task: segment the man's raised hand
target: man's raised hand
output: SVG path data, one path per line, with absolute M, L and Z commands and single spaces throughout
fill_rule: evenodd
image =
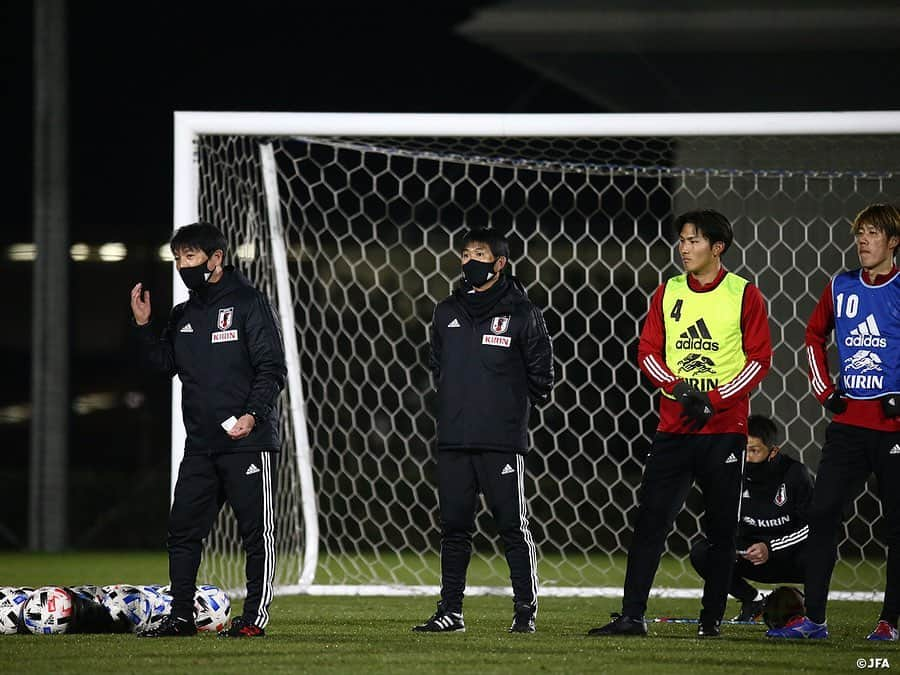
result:
M 149 322 L 151 313 L 150 290 L 143 290 L 142 283 L 138 282 L 131 290 L 131 307 L 136 325 L 141 326 L 145 325 Z M 142 290 L 144 296 L 142 299 Z

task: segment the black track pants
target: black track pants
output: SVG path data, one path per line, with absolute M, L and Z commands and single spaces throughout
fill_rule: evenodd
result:
M 235 514 L 246 557 L 247 596 L 242 618 L 262 628 L 269 622 L 268 608 L 273 598 L 273 586 L 275 567 L 275 545 L 274 500 L 277 454 L 257 451 L 213 455 L 191 454 L 184 457 L 180 466 L 169 522 L 167 543 L 173 600 L 173 615 L 192 617 L 193 597 L 203 544 L 223 503 L 228 502 Z
M 477 505 L 477 494 L 481 492 L 493 517 L 504 546 L 515 602 L 530 605 L 536 609 L 537 599 L 536 549 L 529 527 L 527 506 L 524 494 L 524 457 L 518 454 L 482 451 L 462 451 L 440 450 L 438 460 L 438 484 L 442 532 L 441 547 L 442 582 L 441 596 L 444 608 L 449 611 L 461 611 L 466 580 L 466 571 L 470 560 Z
M 702 531 L 710 545 L 708 553 L 710 573 L 705 582 L 702 602 L 701 619 L 718 621 L 724 615 L 735 553 L 735 536 L 739 518 L 743 461 L 746 439 L 742 434 L 683 435 L 657 433 L 648 455 L 639 492 L 639 502 L 632 540 L 629 550 L 623 601 L 623 614 L 634 617 L 644 616 L 650 591 L 668 535 L 694 481 L 699 485 L 704 503 L 704 514 L 701 521 Z
M 747 580 L 770 584 L 789 583 L 802 583 L 804 579 L 806 559 L 806 544 L 801 543 L 787 550 L 779 551 L 777 555 L 769 558 L 766 563 L 756 565 L 741 557 L 736 559 L 733 566 L 732 580 L 729 592 L 732 596 L 743 602 L 748 602 L 756 599 L 757 591 Z M 708 558 L 709 542 L 701 537 L 693 546 L 690 553 L 691 563 L 701 578 L 706 579 L 710 571 Z
M 827 596 L 837 552 L 837 539 L 840 531 L 844 506 L 862 490 L 863 483 L 870 473 L 875 473 L 886 526 L 886 542 L 888 547 L 885 594 L 881 618 L 896 625 L 900 612 L 900 506 L 900 433 L 884 432 L 831 422 L 827 429 L 809 513 L 808 559 L 805 586 L 807 613 L 810 620 L 820 623 L 826 620 Z

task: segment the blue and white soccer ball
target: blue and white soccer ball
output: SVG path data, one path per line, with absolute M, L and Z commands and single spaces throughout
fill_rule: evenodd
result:
M 16 634 L 19 630 L 22 618 L 22 611 L 33 590 L 29 588 L 28 589 L 12 587 L 0 587 L 0 634 Z
M 109 612 L 114 621 L 124 624 L 132 632 L 139 632 L 148 629 L 152 615 L 151 599 L 140 587 L 126 584 L 117 584 L 103 587 L 105 594 L 103 604 Z
M 62 634 L 68 631 L 72 619 L 73 609 L 72 599 L 68 591 L 61 587 L 46 586 L 36 589 L 25 602 L 21 612 L 24 625 L 32 634 Z
M 98 603 L 102 604 L 106 594 L 102 586 L 90 585 L 79 585 L 70 587 L 71 590 L 85 598 L 90 599 Z
M 194 598 L 195 622 L 199 631 L 217 632 L 225 629 L 229 620 L 231 609 L 230 601 L 227 595 L 219 587 L 207 584 L 198 585 Z
M 140 586 L 141 590 L 150 601 L 150 618 L 148 622 L 148 627 L 153 627 L 159 624 L 163 618 L 169 615 L 171 611 L 172 596 L 162 591 L 165 587 L 158 585 Z
M 217 632 L 226 628 L 230 617 L 231 607 L 229 598 L 219 587 L 209 584 L 201 584 L 196 589 L 194 596 L 194 616 L 196 625 L 199 631 Z M 158 593 L 168 597 L 171 603 L 171 589 L 170 584 L 159 588 Z

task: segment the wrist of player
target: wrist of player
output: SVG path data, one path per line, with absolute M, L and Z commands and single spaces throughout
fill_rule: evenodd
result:
M 835 414 L 840 414 L 846 411 L 847 405 L 847 400 L 844 396 L 844 392 L 840 389 L 835 388 L 822 402 L 822 404 L 826 409 Z
M 684 404 L 685 401 L 688 395 L 696 389 L 685 381 L 681 380 L 675 384 L 671 392 L 678 402 Z
M 881 398 L 881 404 L 885 417 L 891 418 L 900 417 L 900 394 L 889 394 Z
M 683 409 L 681 415 L 682 420 L 687 426 L 689 430 L 698 431 L 702 429 L 714 414 L 714 409 L 707 393 L 694 390 L 687 393 L 682 402 Z

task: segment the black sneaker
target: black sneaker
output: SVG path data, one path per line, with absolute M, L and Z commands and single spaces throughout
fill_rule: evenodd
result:
M 614 619 L 604 626 L 591 629 L 586 633 L 590 636 L 647 636 L 648 633 L 647 624 L 643 617 L 632 617 L 614 613 L 610 616 Z
M 265 630 L 251 623 L 246 621 L 241 617 L 237 617 L 233 619 L 229 628 L 218 632 L 217 636 L 220 638 L 242 638 L 265 637 Z
M 740 622 L 760 622 L 763 613 L 767 596 L 764 596 L 761 600 L 757 600 L 742 602 L 739 614 L 734 617 L 733 621 Z
M 720 637 L 721 633 L 720 628 L 720 621 L 705 620 L 701 618 L 698 625 L 697 636 L 699 638 L 715 638 Z
M 427 620 L 423 623 L 413 627 L 412 630 L 416 632 L 465 632 L 465 626 L 462 613 L 451 612 L 445 611 L 440 601 L 437 606 L 437 611 Z
M 187 619 L 170 615 L 164 618 L 157 626 L 137 633 L 136 636 L 140 638 L 183 637 L 187 637 L 196 635 L 197 631 L 196 625 L 192 619 Z
M 516 604 L 512 623 L 508 631 L 511 633 L 533 633 L 536 631 L 535 622 L 535 608 L 527 604 Z

